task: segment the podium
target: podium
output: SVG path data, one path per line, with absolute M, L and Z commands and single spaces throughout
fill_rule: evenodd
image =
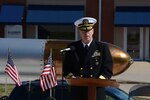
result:
M 67 81 L 69 85 L 74 86 L 87 86 L 88 88 L 88 100 L 96 100 L 96 87 L 107 87 L 105 86 L 119 87 L 119 83 L 116 82 L 116 80 L 111 80 L 103 79 L 89 78 L 67 78 L 66 81 Z

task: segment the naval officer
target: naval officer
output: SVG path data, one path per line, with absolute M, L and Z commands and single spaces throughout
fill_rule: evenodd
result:
M 75 26 L 78 28 L 81 39 L 72 43 L 68 45 L 68 47 L 72 47 L 75 49 L 66 52 L 63 69 L 63 74 L 65 77 L 78 78 L 95 78 L 106 79 L 110 79 L 112 75 L 112 65 L 113 67 L 112 57 L 110 53 L 109 49 L 107 45 L 101 42 L 96 41 L 93 37 L 94 31 L 94 25 L 95 25 L 97 21 L 95 18 L 89 17 L 83 17 L 74 22 Z M 85 87 L 77 87 L 73 86 L 71 89 L 71 100 L 87 100 L 87 88 Z M 96 98 L 96 100 L 104 100 L 106 99 L 105 95 L 105 91 L 103 87 L 97 87 Z

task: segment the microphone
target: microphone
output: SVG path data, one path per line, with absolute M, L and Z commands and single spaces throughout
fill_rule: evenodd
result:
M 61 52 L 74 51 L 75 49 L 75 47 L 74 46 L 70 46 L 70 48 L 66 48 L 59 51 Z

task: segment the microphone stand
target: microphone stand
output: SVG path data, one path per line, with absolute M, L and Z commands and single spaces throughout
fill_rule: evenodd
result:
M 63 69 L 65 57 L 66 51 L 62 51 L 64 52 L 60 52 L 62 59 L 62 81 L 61 94 L 61 100 L 63 100 L 63 90 L 64 82 L 63 84 L 64 78 L 64 74 Z

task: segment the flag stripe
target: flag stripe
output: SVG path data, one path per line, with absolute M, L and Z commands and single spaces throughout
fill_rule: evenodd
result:
M 18 77 L 18 74 L 15 72 L 17 71 L 16 66 L 14 66 L 14 70 L 9 64 L 5 65 L 8 67 L 5 69 L 9 70 L 10 73 L 16 78 Z M 15 76 L 16 76 L 17 77 L 15 77 Z
M 57 81 L 56 74 L 55 73 L 55 69 L 52 62 L 52 58 L 50 56 L 48 59 L 48 63 L 44 66 L 43 70 L 40 76 L 40 84 L 43 91 L 44 91 L 50 88 L 54 87 L 58 84 Z
M 6 72 L 14 82 L 19 86 L 21 85 L 21 83 L 17 69 L 10 55 L 10 53 L 8 53 L 8 59 L 5 70 L 5 74 Z
M 5 71 L 12 79 L 18 86 L 22 85 L 19 83 L 21 83 L 17 73 L 16 72 L 12 67 L 8 65 L 6 69 L 5 70 Z M 14 67 L 15 67 L 15 66 L 14 65 Z

